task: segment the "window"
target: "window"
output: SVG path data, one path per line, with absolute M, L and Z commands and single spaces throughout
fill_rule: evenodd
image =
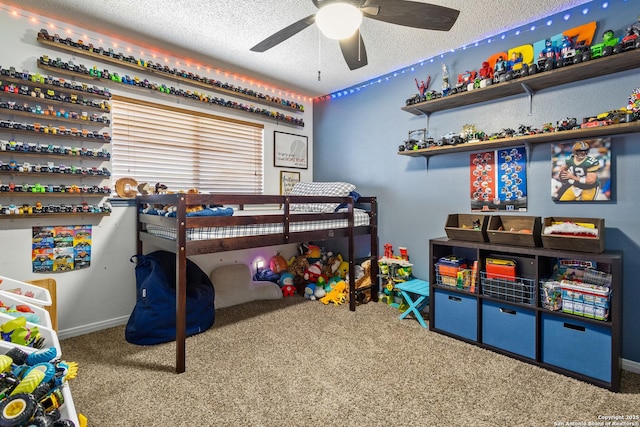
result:
M 218 193 L 261 194 L 263 190 L 263 125 L 225 118 L 201 112 L 166 106 L 119 96 L 112 97 L 112 172 L 114 181 L 122 177 L 133 177 L 139 183 L 148 183 L 152 186 L 159 182 L 166 185 L 171 190 L 185 190 L 196 188 L 203 193 L 214 192 Z

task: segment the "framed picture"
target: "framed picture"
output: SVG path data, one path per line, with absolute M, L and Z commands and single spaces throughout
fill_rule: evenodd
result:
M 306 136 L 274 131 L 274 167 L 283 167 L 303 169 L 308 169 L 308 139 Z
M 612 200 L 611 171 L 611 159 L 610 138 L 599 138 L 595 139 L 573 141 L 568 143 L 551 144 L 552 154 L 551 191 L 552 200 L 559 202 L 596 202 Z
M 508 211 L 527 212 L 527 181 L 526 177 L 527 155 L 525 147 L 510 148 L 471 154 L 470 159 L 470 185 L 471 211 Z
M 280 171 L 280 195 L 288 195 L 296 183 L 300 182 L 300 172 L 284 171 Z

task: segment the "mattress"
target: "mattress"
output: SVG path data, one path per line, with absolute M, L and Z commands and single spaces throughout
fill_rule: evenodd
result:
M 281 223 L 269 223 L 267 224 L 253 224 L 237 226 L 204 227 L 200 228 L 191 228 L 187 229 L 187 240 L 205 240 L 264 235 L 283 233 L 284 225 Z M 337 219 L 335 220 L 308 221 L 290 222 L 289 227 L 289 233 L 320 230 L 346 228 L 348 225 L 348 219 Z M 176 239 L 176 229 L 157 225 L 147 224 L 147 232 L 158 237 L 174 240 Z M 274 210 L 267 210 L 263 211 L 255 210 L 239 210 L 234 212 L 234 216 L 247 216 L 270 215 L 282 214 L 282 211 Z M 354 226 L 356 227 L 369 225 L 370 220 L 369 215 L 366 211 L 359 209 L 354 209 Z M 303 213 L 296 213 L 293 217 L 300 215 L 306 215 Z M 342 209 L 337 212 L 346 212 L 348 209 Z

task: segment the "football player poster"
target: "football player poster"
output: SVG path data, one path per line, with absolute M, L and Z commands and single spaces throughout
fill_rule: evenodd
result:
M 516 147 L 486 152 L 470 154 L 470 195 L 472 211 L 516 211 L 523 212 L 527 211 L 527 192 L 526 173 L 527 155 L 524 147 Z
M 598 139 L 588 139 L 563 143 L 552 144 L 552 171 L 551 188 L 552 200 L 560 202 L 583 202 L 606 201 L 611 200 L 611 163 L 610 138 L 600 138 Z

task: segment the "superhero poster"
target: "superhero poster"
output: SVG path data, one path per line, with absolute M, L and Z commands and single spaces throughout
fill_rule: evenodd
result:
M 527 212 L 526 151 L 524 147 L 517 147 L 479 153 L 475 153 L 470 156 L 470 195 L 472 211 L 518 211 Z
M 41 273 L 62 272 L 82 269 L 90 266 L 91 257 L 92 225 L 80 225 L 78 226 L 44 226 L 32 228 L 32 267 L 34 273 Z
M 567 143 L 557 143 L 551 145 L 552 152 L 551 195 L 553 200 L 559 202 L 594 202 L 611 200 L 611 161 L 610 138 L 593 139 L 574 141 Z

